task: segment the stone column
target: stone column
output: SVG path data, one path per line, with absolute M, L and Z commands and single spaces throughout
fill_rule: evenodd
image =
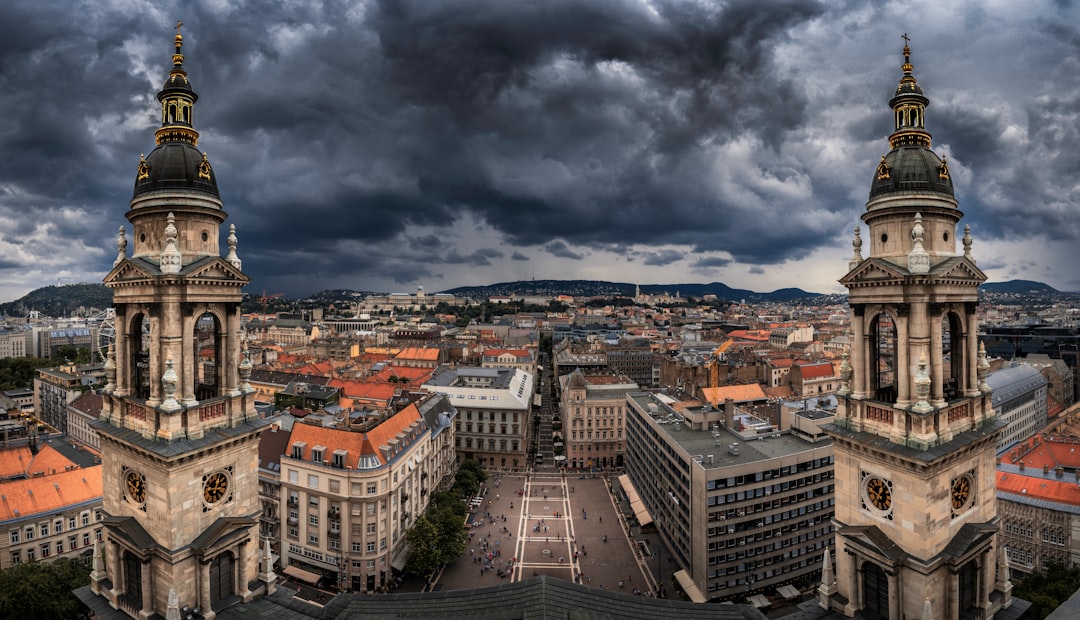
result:
M 142 605 L 140 615 L 145 618 L 149 618 L 154 613 L 152 577 L 152 563 L 148 560 L 144 560 L 141 565 L 140 578 L 141 599 Z
M 887 577 L 889 592 L 888 598 L 889 602 L 889 618 L 901 618 L 902 600 L 902 594 L 898 570 L 893 570 L 887 573 Z
M 942 321 L 941 311 L 938 304 L 932 304 L 929 317 L 931 356 L 930 354 L 931 370 L 931 404 L 937 407 L 943 407 L 946 403 L 944 397 L 943 383 L 944 377 L 943 369 L 944 359 L 943 354 Z
M 250 555 L 248 549 L 250 541 L 246 540 L 238 544 L 237 553 L 239 559 L 237 567 L 237 581 L 235 589 L 235 593 L 239 595 L 246 601 L 250 600 L 252 595 L 248 587 L 248 564 L 250 560 Z
M 946 575 L 949 581 L 949 597 L 948 602 L 949 618 L 959 618 L 960 605 L 959 598 L 959 573 L 949 570 Z
M 216 615 L 212 610 L 210 596 L 210 562 L 207 560 L 200 560 L 197 565 L 199 584 L 198 593 L 199 607 L 202 613 L 203 620 L 212 620 Z
M 995 589 L 996 568 L 996 563 L 991 553 L 992 547 L 986 547 L 980 555 L 979 559 L 980 583 L 979 604 L 988 614 L 992 607 L 990 598 Z
M 853 307 L 851 317 L 851 362 L 853 369 L 853 391 L 852 398 L 861 399 L 866 397 L 867 386 L 866 349 L 867 344 L 865 332 L 865 322 L 864 311 L 862 307 L 857 308 Z
M 129 395 L 130 375 L 133 371 L 131 367 L 131 340 L 128 323 L 128 317 L 125 311 L 127 306 L 121 305 L 115 309 L 114 326 L 117 335 L 114 348 L 114 360 L 117 366 L 116 380 L 113 394 L 118 397 Z
M 183 351 L 181 361 L 183 372 L 180 392 L 182 405 L 189 408 L 197 406 L 198 402 L 195 396 L 195 385 L 198 361 L 194 334 L 196 319 L 189 311 L 182 314 L 182 334 L 181 344 Z
M 973 307 L 965 313 L 966 345 L 964 371 L 966 375 L 966 388 L 965 393 L 970 396 L 978 396 L 980 392 L 978 386 L 978 358 L 979 354 L 978 345 L 978 324 L 977 313 Z
M 237 305 L 229 310 L 225 328 L 225 345 L 223 370 L 224 388 L 224 393 L 234 396 L 240 395 L 238 376 L 239 364 L 241 360 L 241 350 L 242 330 L 240 320 L 240 309 Z
M 909 350 L 906 344 L 908 340 L 910 316 L 908 312 L 903 312 L 902 308 L 898 308 L 898 315 L 896 327 L 896 337 L 895 348 L 897 357 L 896 362 L 897 400 L 895 404 L 897 407 L 904 408 L 911 404 L 911 364 Z M 896 416 L 898 422 L 902 423 L 902 416 Z M 900 428 L 900 434 L 904 434 L 904 429 Z
M 149 369 L 150 394 L 146 404 L 150 407 L 156 407 L 161 401 L 162 389 L 160 379 L 163 372 L 163 353 L 161 337 L 162 321 L 160 313 L 152 313 L 149 318 L 150 326 Z
M 112 583 L 112 587 L 107 596 L 111 606 L 115 609 L 119 608 L 116 601 L 122 591 L 123 577 L 123 571 L 119 561 L 120 554 L 118 545 L 114 542 L 106 538 L 107 563 L 106 567 L 106 571 Z

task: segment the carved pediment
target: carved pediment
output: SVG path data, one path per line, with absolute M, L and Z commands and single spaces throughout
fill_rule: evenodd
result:
M 211 257 L 188 266 L 185 276 L 189 279 L 208 279 L 218 281 L 235 282 L 239 284 L 245 284 L 250 280 L 247 276 L 223 259 L 219 257 Z
M 935 269 L 933 274 L 935 278 L 943 279 L 976 281 L 980 283 L 984 282 L 989 278 L 969 260 L 963 257 L 957 257 L 941 264 L 938 269 Z
M 156 275 L 138 261 L 126 258 L 122 262 L 113 268 L 105 277 L 103 281 L 106 286 L 121 281 L 143 281 L 152 279 Z
M 842 278 L 840 282 L 847 286 L 862 284 L 885 284 L 902 282 L 906 274 L 904 270 L 898 266 L 883 260 L 871 258 L 864 261 Z

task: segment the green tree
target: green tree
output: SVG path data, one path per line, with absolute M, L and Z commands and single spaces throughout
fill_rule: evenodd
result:
M 1067 567 L 1058 563 L 1051 563 L 1042 573 L 1033 573 L 1025 577 L 1013 587 L 1013 596 L 1032 602 L 1031 607 L 1022 615 L 1023 620 L 1045 618 L 1080 588 L 1080 566 Z
M 406 562 L 405 570 L 407 574 L 426 578 L 434 572 L 442 563 L 442 554 L 440 548 L 440 537 L 438 529 L 426 515 L 420 515 L 412 527 L 406 534 L 406 538 L 410 546 L 410 552 Z
M 464 514 L 459 515 L 451 507 L 439 507 L 429 516 L 435 526 L 438 533 L 439 547 L 441 555 L 440 563 L 447 563 L 464 553 L 467 537 L 464 528 Z
M 58 558 L 49 562 L 25 562 L 0 572 L 0 617 L 49 620 L 72 618 L 89 611 L 72 593 L 74 589 L 89 584 L 90 568 L 79 560 L 67 558 Z

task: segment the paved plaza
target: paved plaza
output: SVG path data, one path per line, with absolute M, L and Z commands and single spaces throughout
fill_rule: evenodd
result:
M 485 484 L 486 492 L 479 506 L 473 509 L 470 536 L 465 553 L 447 567 L 437 579 L 435 589 L 462 589 L 495 584 L 503 580 L 518 581 L 542 574 L 605 590 L 650 595 L 655 581 L 647 565 L 650 558 L 635 551 L 609 492 L 608 480 L 598 475 L 594 477 L 554 473 L 534 473 L 490 477 Z

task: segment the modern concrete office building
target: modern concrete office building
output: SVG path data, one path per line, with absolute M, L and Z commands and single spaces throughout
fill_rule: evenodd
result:
M 707 406 L 677 411 L 653 394 L 637 392 L 627 395 L 626 471 L 645 508 L 680 569 L 675 575 L 693 600 L 741 598 L 756 592 L 766 592 L 793 582 L 804 586 L 818 577 L 824 549 L 833 542 L 833 448 L 824 433 L 782 431 L 735 408 L 732 402 L 721 408 Z M 810 411 L 800 415 L 800 424 L 814 426 L 830 421 L 832 415 Z

